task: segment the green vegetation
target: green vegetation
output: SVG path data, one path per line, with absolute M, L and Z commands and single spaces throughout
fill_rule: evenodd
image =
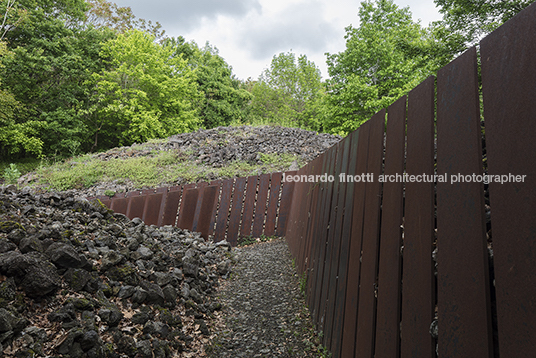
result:
M 11 163 L 9 167 L 5 168 L 4 173 L 4 178 L 5 182 L 9 184 L 13 184 L 17 183 L 18 178 L 22 175 L 21 174 L 16 165 L 16 164 Z
M 257 124 L 266 124 L 275 123 L 292 127 L 297 127 L 320 131 L 322 126 L 319 122 L 319 100 L 324 95 L 324 91 L 320 71 L 313 62 L 309 61 L 304 54 L 297 58 L 293 52 L 279 54 L 273 57 L 270 68 L 265 70 L 260 77 L 258 82 L 254 83 L 251 90 L 253 97 L 250 110 L 250 122 Z
M 194 182 L 213 177 L 223 178 L 240 177 L 286 170 L 291 163 L 295 160 L 302 164 L 298 157 L 287 154 L 261 154 L 264 163 L 260 168 L 258 164 L 242 161 L 236 161 L 220 168 L 214 168 L 189 160 L 187 154 L 168 151 L 154 152 L 149 155 L 127 158 L 118 158 L 103 160 L 94 155 L 84 155 L 46 166 L 41 166 L 35 171 L 36 181 L 32 184 L 49 189 L 62 190 L 87 188 L 98 182 L 106 182 L 110 181 L 123 182 L 129 181 L 138 188 L 145 186 L 153 187 L 163 184 L 170 184 L 176 182 Z M 105 195 L 112 195 L 115 193 L 109 192 Z
M 136 18 L 130 9 L 104 0 L 10 0 L 0 2 L 0 156 L 7 164 L 28 159 L 55 158 L 63 159 L 81 154 L 102 151 L 121 145 L 129 145 L 182 132 L 225 125 L 252 124 L 278 124 L 344 135 L 357 128 L 378 110 L 389 105 L 485 35 L 529 5 L 532 0 L 434 0 L 445 18 L 426 27 L 412 20 L 410 9 L 397 7 L 392 0 L 363 0 L 358 8 L 359 26 L 346 28 L 346 50 L 327 55 L 329 78 L 322 80 L 318 67 L 303 54 L 297 55 L 291 52 L 276 54 L 266 70 L 256 79 L 240 80 L 233 75 L 231 66 L 220 56 L 217 47 L 208 44 L 201 46 L 180 36 L 173 38 L 167 37 L 160 24 Z M 99 173 L 75 180 L 80 186 L 92 182 Z M 73 185 L 69 178 L 58 179 L 60 187 Z

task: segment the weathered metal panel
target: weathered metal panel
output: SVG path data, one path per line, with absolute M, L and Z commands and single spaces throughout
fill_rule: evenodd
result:
M 221 187 L 222 180 L 215 180 L 210 182 L 211 187 L 212 186 L 216 186 L 217 187 L 216 192 L 216 197 L 214 207 L 214 211 L 212 214 L 211 221 L 209 227 L 208 234 L 209 236 L 213 236 L 216 225 L 217 209 L 219 204 Z
M 123 196 L 115 196 L 111 198 L 110 209 L 117 213 L 127 214 L 129 199 L 130 198 L 126 198 Z
M 181 204 L 181 213 L 178 219 L 178 227 L 184 229 L 191 231 L 192 229 L 196 207 L 198 203 L 199 189 L 195 188 L 185 189 Z
M 344 304 L 344 311 L 341 347 L 340 353 L 334 351 L 334 357 L 353 357 L 355 349 L 356 328 L 360 274 L 361 266 L 361 256 L 365 206 L 366 182 L 362 180 L 353 184 L 354 190 L 351 232 L 348 253 L 348 261 L 346 287 L 346 296 Z M 357 166 L 357 175 L 366 175 L 367 170 L 370 124 L 366 122 L 359 128 L 358 141 Z
M 251 235 L 251 231 L 253 220 L 258 180 L 258 176 L 249 176 L 247 180 L 246 194 L 244 202 L 244 207 L 242 219 L 242 224 L 240 230 L 240 237 L 247 237 Z
M 295 182 L 282 182 L 281 198 L 276 229 L 276 236 L 280 237 L 285 236 L 288 221 L 292 202 L 293 192 L 295 186 Z M 283 174 L 286 176 L 292 176 L 296 175 L 297 171 L 289 171 Z
M 243 178 L 238 178 L 236 179 L 234 191 L 232 199 L 232 204 L 227 235 L 227 241 L 231 243 L 231 245 L 235 246 L 237 245 L 237 241 L 239 229 L 242 217 L 242 210 L 244 197 L 245 193 L 246 179 L 245 177 Z
M 342 190 L 342 184 L 339 179 L 339 175 L 343 170 L 344 156 L 346 147 L 344 143 L 348 142 L 345 139 L 338 143 L 338 149 L 334 169 L 329 175 L 333 175 L 332 192 L 332 197 L 330 209 L 330 217 L 328 226 L 328 230 L 326 238 L 326 250 L 324 264 L 324 269 L 322 281 L 322 287 L 320 297 L 319 315 L 321 324 L 321 328 L 324 333 L 324 345 L 327 345 L 327 334 L 326 329 L 327 321 L 331 319 L 331 315 L 327 317 L 326 312 L 329 311 L 328 307 L 329 303 L 328 301 L 332 266 L 334 266 L 334 256 L 338 254 L 336 246 L 338 241 L 335 236 L 337 229 L 337 218 L 343 210 L 342 207 L 343 203 L 339 200 Z
M 147 197 L 146 195 L 140 195 L 135 195 L 131 197 L 130 198 L 129 209 L 127 215 L 130 219 L 138 218 L 142 219 L 144 210 L 145 204 Z
M 210 185 L 206 182 L 199 182 L 196 187 L 200 190 L 199 191 L 198 202 L 196 208 L 193 221 L 192 228 L 193 231 L 199 231 L 197 228 L 200 213 L 203 200 L 204 190 L 204 188 Z
M 433 271 L 432 256 L 434 236 L 434 183 L 426 181 L 417 182 L 409 180 L 406 184 L 403 263 L 402 324 L 401 351 L 401 357 L 433 357 L 435 353 L 435 345 L 429 330 L 434 317 L 435 301 L 434 275 Z M 430 77 L 408 94 L 407 148 L 406 171 L 408 175 L 434 175 L 434 78 Z
M 346 186 L 344 219 L 342 226 L 342 231 L 340 256 L 337 274 L 337 284 L 335 294 L 334 316 L 330 349 L 334 357 L 340 357 L 340 352 L 343 333 L 344 313 L 345 305 L 348 268 L 350 239 L 352 226 L 355 183 L 349 182 Z M 359 139 L 359 129 L 348 135 L 350 142 L 350 152 L 349 165 L 347 174 L 353 176 L 357 175 L 357 161 L 364 159 L 366 162 L 366 156 L 360 155 L 358 149 Z
M 482 161 L 480 115 L 478 90 L 476 49 L 472 48 L 438 72 L 437 83 L 437 169 L 439 175 L 444 176 L 449 180 L 437 184 L 438 313 L 440 330 L 438 339 L 439 355 L 447 357 L 492 357 L 491 317 L 486 235 L 485 236 L 484 190 L 482 182 L 451 183 L 450 178 L 460 175 L 482 175 Z
M 318 218 L 322 210 L 321 199 L 324 188 L 321 187 L 319 183 L 309 182 L 303 182 L 303 187 L 304 195 L 306 199 L 306 205 L 304 210 L 299 210 L 302 218 L 302 225 L 300 243 L 300 252 L 303 271 L 307 270 L 308 290 L 309 290 L 312 284 L 311 273 L 315 272 L 314 249 L 316 243 L 314 237 L 318 223 Z M 311 164 L 304 173 L 308 175 L 318 175 L 325 171 L 328 164 L 329 154 L 326 152 Z
M 147 197 L 143 215 L 143 220 L 146 225 L 157 225 L 160 212 L 160 210 L 163 194 L 161 193 L 151 194 L 147 195 Z
M 182 194 L 178 211 L 177 220 L 176 218 L 177 226 L 180 227 L 179 224 L 181 218 L 184 214 L 184 210 L 188 208 L 188 206 L 184 205 L 185 201 L 185 197 L 187 190 L 195 188 L 196 184 L 195 183 L 191 183 L 183 186 Z
M 99 196 L 95 198 L 88 198 L 89 201 L 98 200 L 96 199 L 100 200 L 101 203 L 111 209 L 112 200 L 107 196 Z
M 333 323 L 334 319 L 335 299 L 337 290 L 341 243 L 342 239 L 343 219 L 346 214 L 346 195 L 347 183 L 340 178 L 340 174 L 347 175 L 350 161 L 351 136 L 348 136 L 341 141 L 342 153 L 340 163 L 340 167 L 336 173 L 334 173 L 336 186 L 335 195 L 337 198 L 337 205 L 336 216 L 334 224 L 332 241 L 333 245 L 331 253 L 331 257 L 327 260 L 329 263 L 329 272 L 326 281 L 327 297 L 324 326 L 323 330 L 325 339 L 323 344 L 329 348 L 331 347 Z M 338 340 L 340 337 L 336 337 Z
M 536 3 L 533 4 L 481 41 L 482 78 L 488 171 L 489 175 L 519 175 L 502 184 L 494 181 L 489 185 L 496 297 L 497 298 L 498 342 L 501 358 L 516 357 L 533 357 L 536 353 L 535 327 L 536 323 L 536 142 L 536 72 L 535 68 L 536 48 Z
M 325 266 L 326 254 L 328 243 L 328 234 L 333 196 L 333 183 L 320 181 L 321 185 L 325 189 L 323 193 L 325 202 L 321 207 L 321 214 L 319 217 L 319 226 L 315 231 L 314 239 L 317 243 L 317 248 L 314 257 L 316 272 L 313 283 L 312 292 L 314 304 L 313 314 L 313 318 L 317 326 L 323 326 L 322 317 L 323 306 L 325 302 L 322 296 L 322 291 Z M 334 173 L 336 167 L 339 143 L 329 149 L 328 170 L 320 175 L 330 174 Z
M 314 303 L 316 298 L 314 295 L 314 289 L 316 274 L 318 270 L 318 266 L 317 253 L 319 249 L 318 230 L 320 230 L 321 220 L 326 199 L 325 193 L 327 188 L 321 183 L 303 183 L 308 200 L 307 205 L 307 210 L 302 211 L 304 225 L 303 236 L 303 249 L 299 251 L 303 252 L 303 257 L 302 261 L 306 264 L 307 295 L 310 311 L 314 311 Z M 319 157 L 318 161 L 308 168 L 307 175 L 317 175 L 323 172 L 327 172 L 329 167 L 330 152 L 326 151 Z
M 263 232 L 265 218 L 266 204 L 268 195 L 268 191 L 270 183 L 270 174 L 262 174 L 260 176 L 259 189 L 257 195 L 256 203 L 255 208 L 255 216 L 253 222 L 253 229 L 252 233 L 253 237 L 260 237 Z
M 182 192 L 182 186 L 175 186 L 170 188 L 166 196 L 166 200 L 164 208 L 162 221 L 162 225 L 175 225 L 180 200 Z
M 299 272 L 305 272 L 308 276 L 312 268 L 312 262 L 310 257 L 311 249 L 311 229 L 314 218 L 315 212 L 313 208 L 317 208 L 314 203 L 317 197 L 318 187 L 314 187 L 314 183 L 310 183 L 301 181 L 296 184 L 299 189 L 300 187 L 302 197 L 301 202 L 303 203 L 301 209 L 298 205 L 296 208 L 299 220 L 298 227 L 299 235 L 297 245 L 299 268 Z M 321 164 L 324 160 L 323 157 L 318 157 L 298 172 L 298 175 L 310 175 L 313 173 L 321 170 Z M 310 282 L 308 282 L 308 287 L 310 286 Z
M 226 235 L 227 224 L 228 222 L 230 204 L 233 185 L 234 179 L 230 179 L 222 182 L 222 190 L 219 209 L 218 208 L 216 228 L 214 234 L 214 241 L 218 242 L 224 239 Z
M 275 232 L 275 228 L 277 215 L 277 211 L 279 202 L 281 182 L 282 178 L 282 173 L 278 172 L 278 173 L 271 173 L 270 188 L 269 197 L 268 201 L 267 214 L 265 222 L 264 235 L 268 237 L 274 236 Z
M 163 187 L 156 191 L 162 193 L 162 197 L 161 204 L 159 210 L 159 214 L 158 219 L 157 226 L 164 226 L 163 221 L 165 209 L 165 207 L 167 200 L 167 196 L 169 189 L 169 187 Z
M 208 239 L 209 234 L 210 230 L 210 225 L 212 221 L 213 216 L 215 216 L 215 212 L 219 186 L 214 185 L 204 187 L 203 192 L 203 199 L 201 205 L 199 217 L 197 225 L 197 230 L 205 240 Z
M 375 324 L 376 312 L 376 290 L 377 286 L 380 220 L 381 194 L 382 184 L 378 178 L 382 174 L 383 152 L 386 113 L 384 108 L 369 120 L 370 125 L 368 159 L 367 164 L 367 175 L 371 176 L 366 185 L 365 213 L 363 233 L 362 256 L 360 287 L 358 309 L 358 318 L 356 340 L 356 357 L 373 357 L 374 353 Z
M 402 244 L 403 204 L 403 182 L 395 179 L 397 174 L 401 175 L 404 171 L 405 153 L 406 103 L 408 97 L 404 96 L 388 108 L 388 116 L 386 136 L 385 163 L 384 177 L 396 176 L 394 181 L 386 180 L 383 185 L 382 215 L 379 264 L 377 310 L 375 350 L 375 358 L 397 358 L 400 354 L 400 310 L 401 288 L 401 262 L 400 251 Z

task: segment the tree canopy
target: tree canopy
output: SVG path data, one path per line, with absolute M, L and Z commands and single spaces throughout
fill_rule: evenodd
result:
M 160 24 L 137 18 L 129 7 L 122 7 L 106 0 L 2 0 L 0 4 L 0 154 L 3 158 L 32 156 L 71 155 L 168 136 L 180 132 L 233 124 L 278 124 L 340 134 L 345 134 L 357 128 L 377 111 L 389 105 L 488 33 L 526 7 L 533 0 L 434 0 L 445 18 L 426 27 L 412 20 L 409 8 L 400 8 L 391 0 L 365 0 L 358 6 L 359 26 L 346 27 L 346 49 L 338 53 L 327 54 L 329 78 L 323 81 L 318 67 L 303 54 L 297 55 L 291 51 L 274 55 L 269 65 L 256 80 L 243 81 L 235 77 L 231 67 L 212 44 L 201 46 L 180 36 L 173 38 L 167 37 Z
M 295 53 L 289 52 L 274 56 L 269 67 L 262 74 L 252 88 L 253 99 L 251 109 L 251 114 L 262 122 L 277 123 L 317 130 L 321 129 L 318 120 L 318 103 L 323 94 L 323 85 L 320 71 L 314 62 L 308 60 L 306 55 L 301 55 L 296 58 Z

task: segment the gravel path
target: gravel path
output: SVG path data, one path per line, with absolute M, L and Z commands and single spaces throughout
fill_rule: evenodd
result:
M 222 285 L 219 293 L 224 306 L 222 324 L 207 350 L 208 357 L 245 357 L 249 358 L 260 357 L 326 357 L 319 344 L 320 340 L 315 334 L 308 310 L 305 305 L 305 300 L 300 290 L 300 280 L 294 267 L 288 247 L 284 239 L 277 239 L 270 241 L 233 249 L 235 264 L 230 275 L 229 280 Z

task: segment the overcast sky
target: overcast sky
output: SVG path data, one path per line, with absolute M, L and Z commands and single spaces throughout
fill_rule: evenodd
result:
M 118 5 L 131 7 L 136 17 L 161 23 L 168 36 L 176 37 L 182 35 L 188 41 L 193 40 L 201 46 L 208 42 L 219 49 L 221 55 L 233 68 L 233 72 L 238 78 L 245 79 L 249 77 L 256 79 L 265 68 L 269 67 L 272 57 L 282 52 L 292 51 L 298 55 L 303 53 L 321 69 L 323 77 L 327 78 L 326 52 L 337 53 L 345 50 L 344 29 L 349 25 L 359 26 L 357 14 L 360 0 L 114 0 Z M 415 20 L 420 19 L 423 25 L 441 18 L 432 0 L 394 0 L 401 7 L 409 6 Z

